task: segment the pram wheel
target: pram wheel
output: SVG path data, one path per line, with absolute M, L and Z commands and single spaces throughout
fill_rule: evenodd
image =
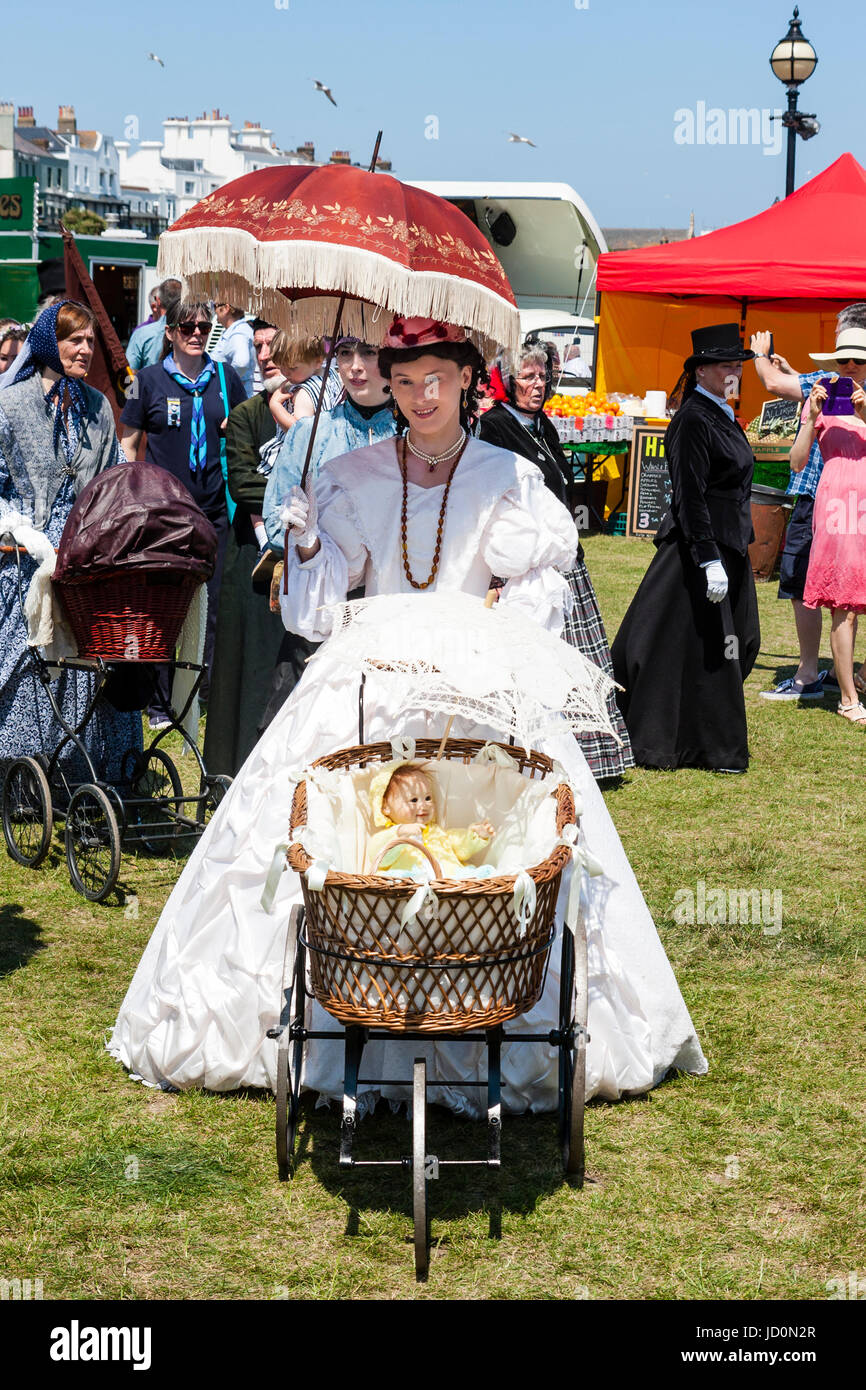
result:
M 133 799 L 136 803 L 135 816 L 137 826 L 135 838 L 144 849 L 153 854 L 166 854 L 170 852 L 181 831 L 177 818 L 182 808 L 183 789 L 179 772 L 170 757 L 158 747 L 142 756 L 131 779 Z
M 276 1089 L 276 1142 L 279 1177 L 282 1182 L 290 1176 L 298 1124 L 304 1040 L 303 1036 L 305 1005 L 305 949 L 300 937 L 300 928 L 303 923 L 303 909 L 297 904 L 291 912 L 284 959 L 283 1004 L 280 1020 Z
M 87 899 L 94 902 L 103 901 L 116 885 L 120 870 L 121 844 L 117 820 L 109 798 L 101 788 L 92 784 L 85 784 L 76 788 L 71 797 L 66 815 L 65 836 L 66 858 L 71 881 L 75 889 Z
M 426 1103 L 427 1095 L 426 1072 L 426 1059 L 415 1059 L 413 1071 L 413 1149 L 412 1166 L 413 1188 L 414 1244 L 416 1280 L 425 1279 L 428 1271 L 428 1225 L 426 1159 Z
M 576 1178 L 578 1187 L 583 1185 L 585 1166 L 584 1131 L 586 1029 L 588 992 L 585 926 L 580 918 L 574 936 L 567 926 L 563 926 L 560 989 L 559 1102 L 559 1131 L 564 1171 Z
M 49 785 L 43 768 L 34 758 L 23 757 L 11 762 L 3 784 L 2 813 L 4 836 L 9 854 L 19 863 L 30 868 L 37 868 L 47 855 L 51 841 L 53 826 L 53 815 Z

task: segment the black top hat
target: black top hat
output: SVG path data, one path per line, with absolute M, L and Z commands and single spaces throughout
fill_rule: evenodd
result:
M 711 364 L 715 362 L 746 361 L 755 358 L 755 353 L 749 349 L 745 349 L 739 334 L 738 323 L 729 323 L 701 328 L 691 331 L 692 345 L 692 355 L 685 360 L 683 369 L 688 370 L 699 364 Z

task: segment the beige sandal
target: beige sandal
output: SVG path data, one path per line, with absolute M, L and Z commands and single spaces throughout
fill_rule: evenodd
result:
M 845 704 L 840 702 L 837 707 L 837 714 L 857 725 L 866 725 L 866 708 L 858 702 L 850 704 Z

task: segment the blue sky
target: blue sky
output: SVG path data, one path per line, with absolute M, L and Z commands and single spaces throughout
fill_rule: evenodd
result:
M 793 5 L 782 0 L 671 1 L 655 5 L 629 0 L 411 0 L 208 0 L 208 4 L 159 0 L 124 7 L 101 0 L 43 0 L 37 12 L 18 4 L 4 20 L 4 79 L 0 98 L 35 107 L 37 122 L 55 125 L 58 103 L 74 103 L 80 125 L 122 135 L 126 117 L 137 116 L 142 138 L 157 138 L 165 115 L 195 115 L 218 106 L 238 124 L 249 118 L 271 127 L 284 149 L 312 138 L 320 155 L 345 147 L 359 160 L 369 157 L 377 128 L 384 127 L 383 151 L 403 178 L 555 180 L 573 184 L 604 226 L 685 226 L 693 209 L 698 230 L 733 222 L 763 209 L 784 192 L 785 154 L 765 154 L 761 143 L 683 144 L 673 138 L 688 131 L 682 113 L 743 107 L 770 110 L 784 106 L 785 90 L 769 69 L 768 54 L 787 29 Z M 864 81 L 862 9 L 850 0 L 800 4 L 803 31 L 818 51 L 819 67 L 801 91 L 800 109 L 818 114 L 822 133 L 797 148 L 797 184 L 847 150 L 866 162 L 861 93 Z M 333 88 L 337 109 L 312 87 L 315 77 Z M 538 148 L 507 143 L 510 130 L 531 137 Z M 164 70 L 145 58 L 150 49 L 166 60 Z

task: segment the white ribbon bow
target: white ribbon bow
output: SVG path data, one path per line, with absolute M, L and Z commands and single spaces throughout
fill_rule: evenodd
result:
M 415 758 L 416 750 L 416 741 L 413 737 L 397 735 L 392 737 L 390 741 L 393 760 L 405 760 L 410 761 Z
M 516 771 L 518 766 L 516 760 L 497 744 L 486 742 L 474 757 L 472 761 L 476 764 L 493 763 L 498 766 Z
M 513 896 L 513 908 L 518 926 L 518 934 L 521 939 L 525 937 L 534 915 L 536 904 L 536 885 L 530 874 L 523 868 L 516 875 Z
M 327 861 L 318 857 L 305 871 L 305 875 L 309 889 L 313 892 L 321 892 L 324 886 L 327 875 L 330 871 L 331 867 Z
M 553 768 L 545 780 L 549 780 L 552 786 L 556 786 L 562 783 L 568 785 L 572 795 L 576 817 L 580 817 L 583 813 L 583 799 L 581 794 L 569 781 L 568 773 L 559 761 L 553 759 Z
M 422 909 L 426 908 L 428 921 L 438 921 L 439 911 L 439 901 L 428 880 L 420 885 L 402 909 L 400 917 L 401 925 L 407 926 L 418 916 Z
M 281 876 L 286 866 L 286 854 L 288 847 L 287 843 L 282 843 L 276 846 L 260 901 L 262 909 L 267 913 L 271 911 Z
M 577 824 L 569 823 L 564 828 L 555 846 L 564 845 L 572 851 L 573 870 L 566 912 L 566 924 L 573 931 L 577 923 L 579 911 L 581 877 L 578 869 L 583 868 L 591 878 L 604 873 L 603 865 L 584 847 L 577 843 L 578 829 Z

